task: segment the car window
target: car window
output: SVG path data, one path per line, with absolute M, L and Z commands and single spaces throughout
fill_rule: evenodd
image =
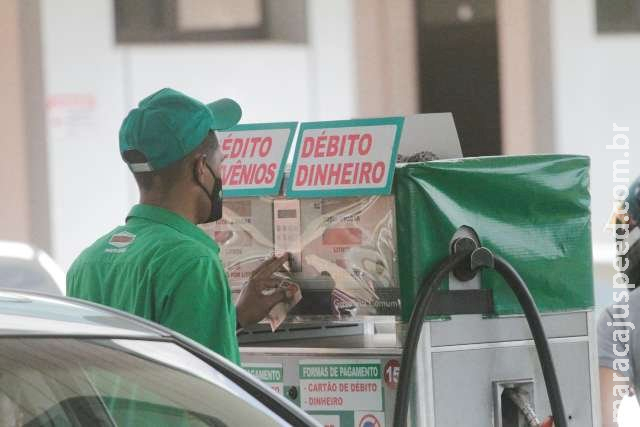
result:
M 9 426 L 41 427 L 46 426 L 148 426 L 152 427 L 173 426 L 278 426 L 287 424 L 249 394 L 201 360 L 174 343 L 157 341 L 93 339 L 9 338 L 0 338 L 0 427 Z

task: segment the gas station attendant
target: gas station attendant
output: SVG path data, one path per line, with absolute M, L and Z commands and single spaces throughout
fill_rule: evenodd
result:
M 85 249 L 72 265 L 67 275 L 67 294 L 123 310 L 159 323 L 193 339 L 235 363 L 240 363 L 236 329 L 258 323 L 278 303 L 290 297 L 285 289 L 277 288 L 280 281 L 272 276 L 286 261 L 288 255 L 268 260 L 255 271 L 234 305 L 224 269 L 219 256 L 219 247 L 197 224 L 215 221 L 222 217 L 222 199 L 221 164 L 224 158 L 214 131 L 229 129 L 238 123 L 242 114 L 240 106 L 234 100 L 222 99 L 206 105 L 173 89 L 162 89 L 141 101 L 124 119 L 119 134 L 121 156 L 133 173 L 140 192 L 140 203 L 132 207 L 125 224 L 116 228 Z

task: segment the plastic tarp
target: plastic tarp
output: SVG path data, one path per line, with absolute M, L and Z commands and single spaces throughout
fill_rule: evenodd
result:
M 541 312 L 558 312 L 593 308 L 593 287 L 589 182 L 589 157 L 567 155 L 534 155 L 472 158 L 401 165 L 396 169 L 394 187 L 396 198 L 397 242 L 403 318 L 408 319 L 418 290 L 424 278 L 437 263 L 449 254 L 452 235 L 463 225 L 471 226 L 478 234 L 482 245 L 509 261 L 525 280 Z M 482 271 L 482 286 L 493 290 L 496 315 L 508 315 L 522 312 L 512 292 L 496 272 Z

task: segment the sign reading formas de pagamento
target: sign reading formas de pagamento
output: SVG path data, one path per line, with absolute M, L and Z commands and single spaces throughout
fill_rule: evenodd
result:
M 299 366 L 301 408 L 306 411 L 356 411 L 360 410 L 383 411 L 382 371 L 379 360 L 333 360 L 301 360 Z

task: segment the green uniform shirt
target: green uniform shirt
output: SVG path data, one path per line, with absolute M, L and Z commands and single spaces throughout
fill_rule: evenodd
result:
M 236 313 L 225 273 L 219 257 L 219 247 L 206 233 L 183 217 L 167 210 L 149 205 L 137 205 L 132 208 L 125 225 L 117 228 L 101 238 L 83 252 L 74 262 L 67 275 L 67 294 L 72 297 L 80 298 L 120 309 L 159 323 L 191 338 L 237 364 L 240 360 L 236 333 Z

